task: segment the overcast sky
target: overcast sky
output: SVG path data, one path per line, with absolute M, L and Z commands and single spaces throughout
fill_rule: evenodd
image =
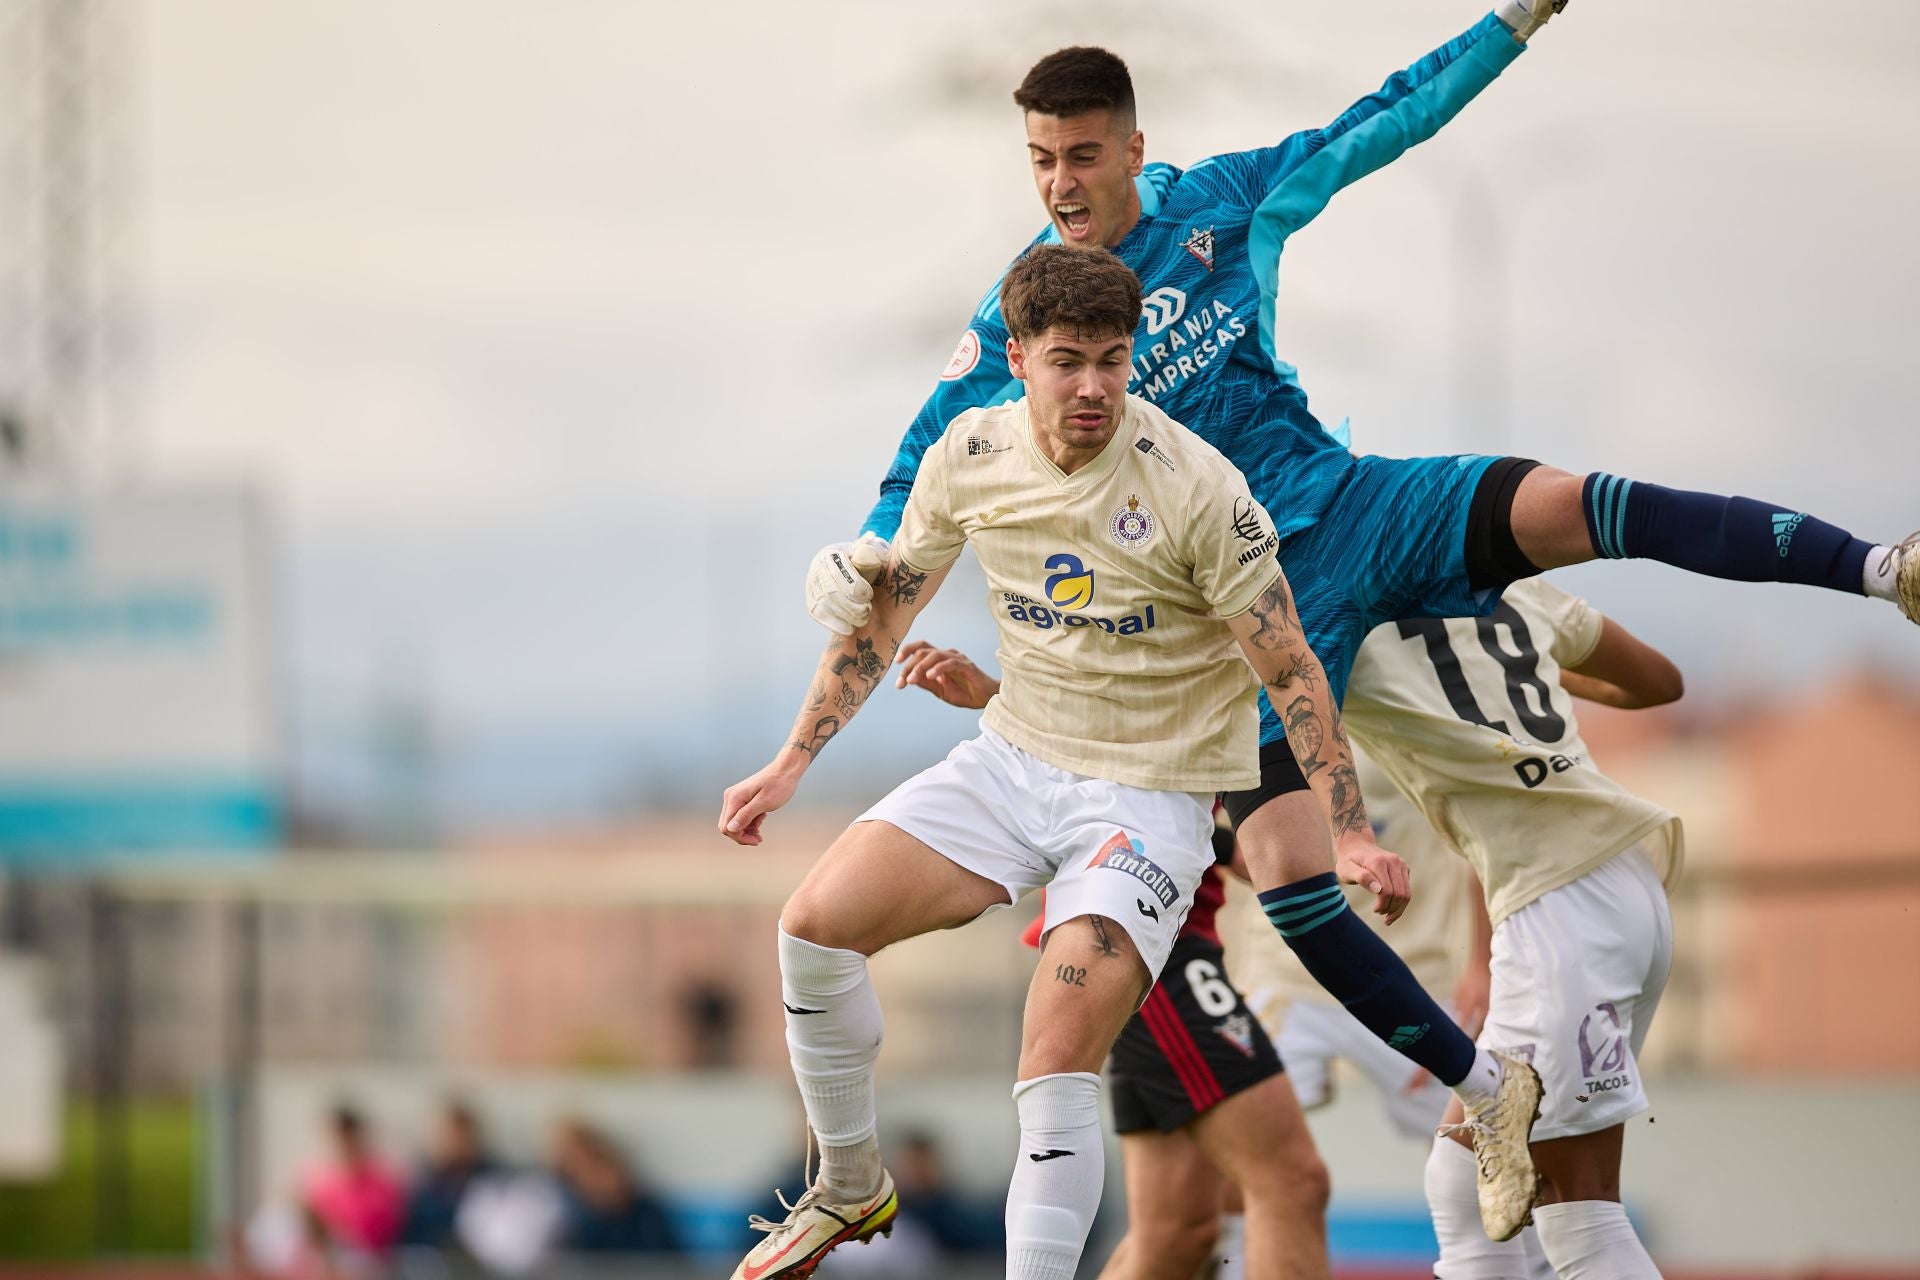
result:
M 1033 58 L 1064 43 L 1106 42 L 1133 64 L 1150 158 L 1183 163 L 1322 123 L 1481 12 L 1439 0 L 1080 5 L 441 0 L 148 0 L 138 34 L 138 225 L 150 342 L 135 453 L 154 477 L 239 477 L 267 491 L 278 513 L 290 733 L 307 788 L 352 790 L 367 707 L 387 689 L 431 704 L 456 790 L 507 809 L 590 805 L 617 795 L 681 795 L 757 765 L 781 739 L 819 645 L 800 603 L 800 574 L 818 543 L 855 532 L 888 459 L 982 291 L 1040 222 L 1007 92 Z M 1920 5 L 1870 5 L 1870 27 L 1840 27 L 1787 0 L 1577 0 L 1514 67 L 1434 142 L 1338 199 L 1285 253 L 1278 340 L 1325 420 L 1351 416 L 1357 446 L 1381 453 L 1511 452 L 1678 485 L 1752 493 L 1892 541 L 1920 523 L 1920 249 Z M 1813 679 L 1829 664 L 1867 658 L 1920 681 L 1920 634 L 1889 609 L 1798 589 L 1702 585 L 1657 565 L 1602 565 L 1562 579 L 1679 657 L 1702 701 Z M 824 789 L 873 790 L 862 771 L 937 757 L 970 723 L 914 698 L 882 698 L 834 754 Z M 933 639 L 991 649 L 976 578 L 956 579 L 923 628 Z

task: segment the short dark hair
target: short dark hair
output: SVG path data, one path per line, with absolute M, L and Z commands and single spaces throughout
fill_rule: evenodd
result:
M 1011 336 L 1024 343 L 1057 326 L 1081 339 L 1131 336 L 1141 314 L 1141 288 L 1138 278 L 1126 264 L 1105 248 L 1080 249 L 1045 244 L 1033 247 L 1009 269 L 1001 288 L 1001 311 Z
M 1109 110 L 1130 133 L 1135 122 L 1135 99 L 1129 71 L 1122 58 L 1100 47 L 1076 46 L 1058 50 L 1035 63 L 1013 95 L 1014 101 L 1025 111 L 1067 118 L 1095 110 Z

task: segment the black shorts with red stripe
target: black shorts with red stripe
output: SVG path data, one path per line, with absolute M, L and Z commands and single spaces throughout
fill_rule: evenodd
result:
M 1113 1104 L 1116 1132 L 1125 1133 L 1153 1129 L 1170 1133 L 1229 1097 L 1283 1071 L 1273 1044 L 1226 975 L 1219 943 L 1184 934 L 1177 939 L 1158 984 L 1122 1032 L 1108 1060 L 1108 1089 Z

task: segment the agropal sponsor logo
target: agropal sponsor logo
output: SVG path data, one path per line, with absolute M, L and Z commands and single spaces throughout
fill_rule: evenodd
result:
M 1045 560 L 1044 567 L 1048 572 L 1043 584 L 1043 598 L 1038 600 L 1018 592 L 1003 592 L 1001 597 L 1009 621 L 1026 623 L 1038 630 L 1093 628 L 1112 635 L 1131 636 L 1153 629 L 1158 623 L 1153 603 L 1117 617 L 1092 615 L 1086 611 L 1094 604 L 1096 589 L 1095 574 L 1077 554 L 1058 553 Z

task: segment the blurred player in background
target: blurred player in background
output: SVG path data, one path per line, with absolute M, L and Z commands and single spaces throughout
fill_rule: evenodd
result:
M 1125 390 L 1141 296 L 1135 275 L 1110 254 L 1040 246 L 1009 270 L 1005 286 L 1010 366 L 1026 382 L 1024 399 L 964 415 L 926 455 L 867 624 L 827 646 L 789 742 L 763 770 L 726 791 L 719 827 L 739 844 L 759 844 L 763 819 L 789 801 L 807 767 L 878 686 L 913 620 L 969 544 L 989 581 L 1007 679 L 974 738 L 885 797 L 828 850 L 784 907 L 778 939 L 789 1047 L 812 1133 L 822 1145 L 821 1175 L 781 1221 L 756 1220 L 768 1235 L 735 1270 L 736 1280 L 809 1275 L 830 1248 L 886 1230 L 898 1204 L 879 1155 L 872 1079 L 882 1028 L 866 958 L 895 941 L 964 923 L 1047 885 L 1045 951 L 1029 990 L 1015 1098 L 1022 1138 L 1007 1199 L 1008 1280 L 1072 1280 L 1105 1177 L 1096 1073 L 1123 1025 L 1148 994 L 1213 858 L 1213 793 L 1256 782 L 1257 713 L 1246 659 L 1285 705 L 1303 697 L 1325 728 L 1318 855 L 1329 862 L 1332 815 L 1358 809 L 1350 756 L 1324 672 L 1302 639 L 1284 578 L 1271 555 L 1245 555 L 1242 522 L 1270 537 L 1270 521 L 1219 453 Z M 1516 1062 L 1505 1076 L 1533 1083 L 1533 1073 Z
M 1309 1111 L 1334 1101 L 1342 1062 L 1366 1078 L 1392 1128 L 1428 1151 L 1453 1095 L 1442 1084 L 1384 1044 L 1326 994 L 1274 935 L 1251 891 L 1231 884 L 1218 918 L 1227 961 L 1252 1010 L 1275 1043 L 1302 1109 Z M 1389 928 L 1376 918 L 1362 915 L 1403 960 L 1424 988 L 1468 1034 L 1477 1036 L 1485 1023 L 1489 995 L 1491 930 L 1478 883 L 1470 868 L 1357 746 L 1356 759 L 1374 825 L 1383 844 L 1403 855 L 1417 891 L 1410 909 Z M 1218 1280 L 1241 1280 L 1259 1275 L 1244 1263 L 1249 1254 L 1237 1245 L 1244 1232 L 1240 1199 L 1230 1188 L 1220 1231 Z M 1524 1229 L 1512 1243 L 1527 1249 L 1535 1233 Z M 1365 902 L 1349 887 L 1349 902 L 1357 911 Z
M 1037 242 L 1111 248 L 1139 274 L 1147 294 L 1130 376 L 1130 386 L 1210 442 L 1241 469 L 1276 527 L 1246 526 L 1247 554 L 1276 550 L 1297 590 L 1300 618 L 1339 698 L 1361 639 L 1378 623 L 1404 617 L 1458 617 L 1486 613 L 1506 584 L 1551 568 L 1599 558 L 1645 557 L 1723 579 L 1797 582 L 1891 599 L 1920 621 L 1920 536 L 1878 547 L 1788 505 L 1664 488 L 1598 472 L 1580 477 L 1523 459 L 1470 455 L 1405 460 L 1352 456 L 1312 415 L 1294 369 L 1273 346 L 1278 264 L 1285 239 L 1315 218 L 1339 190 L 1434 134 L 1511 63 L 1564 0 L 1500 0 L 1493 13 L 1321 128 L 1295 134 L 1273 147 L 1210 157 L 1185 170 L 1146 161 L 1126 64 L 1104 49 L 1066 48 L 1036 63 L 1013 97 L 1025 114 L 1028 159 L 1050 223 Z M 1483 1100 L 1498 1082 L 1478 1075 L 1487 1062 L 1381 942 L 1346 909 L 1335 877 L 1308 854 L 1318 816 L 1285 735 L 1322 731 L 1284 706 L 1262 711 L 1262 784 L 1228 802 L 1242 846 L 1263 881 L 1263 907 L 1312 975 L 1380 1038 L 1465 1095 Z M 987 292 L 934 392 L 905 436 L 860 540 L 826 547 L 810 566 L 807 590 L 811 615 L 843 635 L 867 615 L 872 585 L 924 452 L 959 413 L 1021 394 L 1006 365 L 999 286 Z M 1517 1231 L 1524 1203 L 1484 1203 L 1491 1234 Z M 1396 891 L 1340 862 L 1341 877 Z

